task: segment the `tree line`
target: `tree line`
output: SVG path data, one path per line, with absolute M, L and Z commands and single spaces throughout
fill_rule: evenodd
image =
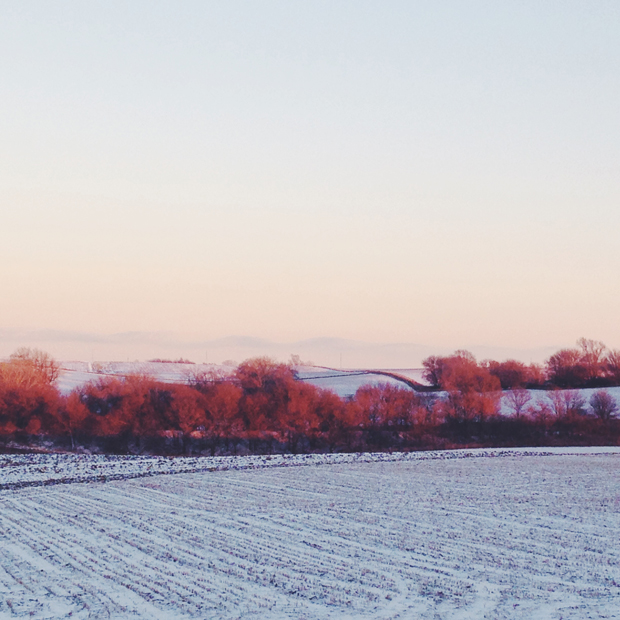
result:
M 549 357 L 544 364 L 528 364 L 512 359 L 501 362 L 490 360 L 486 360 L 478 364 L 480 370 L 485 370 L 498 381 L 497 387 L 506 390 L 518 388 L 540 389 L 569 388 L 573 389 L 620 386 L 620 350 L 609 350 L 603 342 L 580 337 L 575 348 L 561 349 Z M 449 371 L 443 371 L 460 358 L 473 360 L 473 356 L 468 351 L 457 351 L 454 355 L 445 357 L 437 356 L 429 356 L 423 363 L 425 380 L 432 386 L 438 389 L 444 389 L 445 382 L 450 380 Z
M 6 452 L 19 446 L 120 453 L 208 454 L 436 449 L 475 446 L 620 445 L 620 424 L 617 403 L 605 388 L 619 383 L 613 378 L 614 352 L 607 352 L 599 343 L 582 339 L 571 356 L 560 350 L 541 367 L 514 362 L 478 361 L 467 351 L 424 359 L 425 377 L 436 391 L 417 391 L 391 384 L 371 384 L 360 387 L 350 399 L 299 380 L 294 366 L 265 358 L 246 360 L 231 373 L 191 371 L 185 384 L 167 384 L 145 375 L 107 376 L 62 395 L 55 386 L 60 366 L 47 353 L 29 349 L 18 349 L 7 362 L 0 363 L 0 444 Z M 558 388 L 596 387 L 588 401 L 579 390 Z M 529 388 L 545 388 L 544 397 L 534 399 Z M 568 375 L 577 382 L 563 383 Z

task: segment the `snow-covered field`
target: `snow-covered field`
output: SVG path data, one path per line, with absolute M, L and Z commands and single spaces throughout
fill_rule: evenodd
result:
M 553 619 L 620 618 L 620 448 L 548 448 L 381 455 L 344 455 L 199 459 L 123 458 L 68 455 L 4 455 L 0 462 L 0 618 L 241 618 L 502 618 Z
M 394 378 L 385 375 L 377 374 L 364 370 L 340 370 L 317 367 L 300 367 L 298 370 L 298 376 L 304 381 L 314 385 L 319 388 L 331 390 L 341 397 L 346 397 L 353 396 L 358 389 L 365 385 L 389 384 L 403 388 L 407 388 L 406 384 Z
M 59 378 L 56 384 L 61 392 L 66 394 L 77 388 L 106 376 L 124 376 L 134 374 L 145 374 L 163 382 L 180 383 L 186 383 L 192 374 L 197 373 L 214 371 L 226 374 L 232 372 L 234 368 L 229 366 L 210 364 L 190 364 L 147 362 L 100 362 L 66 361 L 60 363 L 61 370 Z
M 234 367 L 214 364 L 188 364 L 145 362 L 99 362 L 91 363 L 75 361 L 61 363 L 61 372 L 57 385 L 62 393 L 67 394 L 76 388 L 106 376 L 125 376 L 131 374 L 146 374 L 164 382 L 185 383 L 192 374 L 204 372 L 215 372 L 226 374 L 234 372 Z M 387 383 L 403 387 L 407 385 L 393 378 L 363 370 L 340 370 L 311 366 L 299 366 L 297 369 L 300 379 L 324 389 L 332 390 L 342 397 L 352 396 L 361 385 Z M 401 375 L 422 382 L 420 369 L 406 369 L 394 371 Z

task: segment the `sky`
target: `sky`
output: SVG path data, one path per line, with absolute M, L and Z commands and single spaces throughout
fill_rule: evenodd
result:
M 342 1 L 91 1 L 0 1 L 0 356 L 21 344 L 36 344 L 60 357 L 208 356 L 205 348 L 226 339 L 243 337 L 277 345 L 335 338 L 330 360 L 346 341 L 376 346 L 408 344 L 441 350 L 491 348 L 526 359 L 549 347 L 572 346 L 581 335 L 620 349 L 620 7 L 616 1 Z

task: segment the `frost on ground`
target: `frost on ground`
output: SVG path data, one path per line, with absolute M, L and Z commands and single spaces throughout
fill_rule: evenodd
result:
M 340 455 L 307 461 L 324 466 L 268 467 L 267 461 L 236 470 L 233 461 L 220 463 L 222 471 L 19 488 L 6 486 L 0 493 L 0 618 L 205 618 L 442 618 L 454 620 L 492 618 L 620 618 L 620 449 L 558 450 L 536 450 L 435 453 L 379 459 L 376 455 Z M 40 456 L 34 457 L 5 456 L 0 462 L 0 482 L 35 472 L 38 482 L 66 471 L 89 471 L 86 460 Z M 129 477 L 150 460 L 118 459 Z M 105 457 L 88 457 L 101 464 Z

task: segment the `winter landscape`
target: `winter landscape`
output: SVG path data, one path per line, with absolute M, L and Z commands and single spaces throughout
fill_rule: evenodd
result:
M 220 620 L 620 620 L 620 45 L 618 1 L 359 0 L 3 1 L 0 9 L 0 620 Z
M 512 361 L 477 360 L 467 351 L 424 359 L 422 369 L 335 369 L 256 358 L 236 365 L 197 365 L 186 360 L 125 363 L 58 362 L 41 350 L 20 348 L 0 365 L 0 618 L 296 618 L 566 619 L 620 618 L 620 449 L 618 439 L 619 353 L 596 341 L 581 339 L 577 348 L 558 351 L 543 366 Z

